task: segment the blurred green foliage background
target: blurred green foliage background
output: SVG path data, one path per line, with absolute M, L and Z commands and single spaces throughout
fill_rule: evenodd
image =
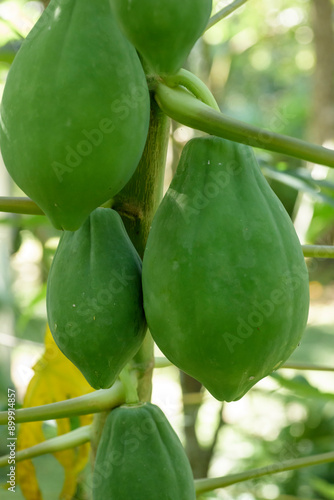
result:
M 235 118 L 278 132 L 333 147 L 334 143 L 334 4 L 329 0 L 249 0 L 243 7 L 208 31 L 194 48 L 185 66 L 206 82 L 214 94 L 223 112 Z M 334 373 L 282 370 L 258 384 L 239 402 L 222 405 L 202 390 L 196 382 L 179 373 L 175 367 L 155 370 L 153 399 L 166 413 L 186 446 L 196 477 L 206 475 L 222 475 L 334 449 Z M 19 406 L 32 373 L 32 367 L 42 352 L 46 321 L 45 298 L 46 278 L 60 234 L 43 217 L 0 214 L 0 410 L 6 410 L 8 387 L 16 387 Z M 257 150 L 257 155 L 268 181 L 281 199 L 293 220 L 302 243 L 334 245 L 334 173 L 329 169 L 280 155 Z M 329 260 L 311 259 L 309 265 L 312 303 L 308 328 L 303 341 L 290 360 L 334 367 L 334 315 L 334 262 Z M 202 497 L 241 500 L 255 500 L 334 499 L 334 465 L 323 465 L 243 483 Z M 44 5 L 36 1 L 12 0 L 0 2 L 0 85 L 2 89 L 12 61 L 23 40 L 41 13 Z M 198 133 L 173 122 L 166 174 L 166 189 L 171 179 L 183 145 Z M 35 462 L 36 467 L 52 475 L 52 487 L 48 487 L 47 500 L 58 499 L 62 475 L 52 456 Z M 4 166 L 0 164 L 0 196 L 23 195 L 9 179 Z M 83 476 L 75 498 L 85 500 L 91 498 Z M 0 428 L 0 454 L 6 454 L 6 429 Z M 215 11 L 225 6 L 228 1 L 215 2 Z M 0 468 L 0 482 L 6 483 L 5 470 Z M 5 491 L 0 489 L 0 499 L 10 497 Z

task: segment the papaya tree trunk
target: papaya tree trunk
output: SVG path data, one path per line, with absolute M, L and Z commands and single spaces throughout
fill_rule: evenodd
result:
M 334 34 L 332 16 L 333 18 L 333 6 L 331 0 L 314 0 L 312 8 L 312 25 L 314 33 L 314 46 L 316 57 L 316 63 L 313 84 L 313 92 L 312 115 L 310 123 L 310 134 L 312 140 L 322 144 L 327 140 L 334 138 L 334 55 Z
M 334 137 L 334 42 L 333 15 L 333 3 L 329 0 L 314 0 L 311 12 L 312 27 L 314 32 L 314 47 L 316 58 L 316 62 L 313 79 L 313 90 L 311 112 L 309 126 L 309 136 L 313 141 L 323 144 L 328 140 L 333 141 Z M 310 279 L 330 280 L 332 275 L 330 261 L 326 259 L 313 259 L 309 265 Z M 331 224 L 328 228 L 319 235 L 315 243 L 321 245 L 332 245 L 334 240 L 334 224 Z M 332 172 L 329 172 L 328 179 L 332 179 Z
M 170 121 L 159 109 L 152 95 L 151 98 L 151 117 L 148 137 L 142 158 L 135 173 L 129 182 L 114 200 L 113 207 L 121 216 L 128 233 L 135 247 L 142 259 L 154 214 L 162 198 L 165 167 L 170 126 Z M 148 332 L 145 340 L 135 359 L 136 367 L 139 373 L 138 390 L 140 400 L 149 401 L 151 397 L 152 384 L 151 382 L 154 363 L 153 348 L 153 340 Z
M 163 194 L 163 186 L 165 166 L 170 126 L 170 122 L 157 105 L 153 97 L 151 95 L 151 115 L 149 132 L 144 152 L 138 167 L 134 174 L 128 183 L 118 195 L 113 199 L 113 207 L 121 216 L 128 233 L 141 258 L 142 258 L 154 213 L 159 205 Z M 131 147 L 131 137 L 129 137 L 129 147 Z M 137 132 L 133 130 L 133 135 Z
M 149 132 L 143 155 L 135 173 L 129 182 L 113 200 L 112 206 L 121 216 L 130 238 L 142 259 L 151 223 L 155 212 L 162 198 L 164 175 L 170 126 L 170 121 L 159 109 L 153 97 L 151 97 L 151 114 Z M 152 377 L 154 364 L 153 341 L 148 331 L 144 342 L 134 359 L 135 366 L 138 374 L 138 393 L 140 401 L 147 401 L 151 400 L 152 384 Z M 92 461 L 95 461 L 96 452 L 106 417 L 106 413 L 96 414 L 94 420 L 92 446 Z M 131 137 L 129 137 L 129 147 L 131 147 Z
M 214 429 L 212 440 L 207 447 L 203 447 L 198 440 L 196 429 L 199 411 L 202 404 L 202 391 L 203 387 L 201 383 L 184 372 L 180 371 L 180 377 L 182 392 L 184 419 L 184 424 L 183 426 L 185 438 L 185 449 L 194 474 L 195 479 L 207 477 L 208 473 L 214 454 L 220 431 L 224 423 L 223 416 L 223 405 L 221 405 L 217 423 Z

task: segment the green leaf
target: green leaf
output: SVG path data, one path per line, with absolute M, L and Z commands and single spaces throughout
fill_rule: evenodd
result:
M 334 485 L 329 484 L 328 482 L 322 479 L 317 477 L 312 477 L 314 478 L 310 478 L 309 482 L 315 492 L 323 496 L 325 499 L 330 500 L 334 500 Z
M 334 207 L 334 199 L 329 196 L 322 193 L 314 180 L 304 179 L 300 176 L 296 175 L 292 175 L 292 171 L 288 173 L 287 171 L 282 172 L 267 166 L 262 167 L 262 171 L 266 176 L 291 187 L 295 189 L 309 194 L 313 199 L 317 201 Z
M 277 373 L 274 373 L 270 375 L 278 384 L 292 392 L 297 396 L 302 397 L 323 399 L 334 400 L 334 393 L 326 393 L 321 391 L 309 383 L 306 378 L 301 375 L 297 375 L 291 379 L 285 377 Z

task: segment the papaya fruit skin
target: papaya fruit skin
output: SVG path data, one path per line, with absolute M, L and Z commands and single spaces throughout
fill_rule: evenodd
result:
M 149 94 L 144 73 L 136 51 L 119 29 L 108 0 L 93 2 L 89 0 L 52 0 L 22 45 L 10 69 L 4 91 L 1 108 L 0 143 L 5 164 L 11 176 L 21 189 L 38 204 L 57 229 L 77 230 L 91 211 L 108 200 L 121 190 L 135 171 L 145 144 L 149 122 Z
M 47 310 L 49 326 L 55 341 L 60 349 L 83 374 L 92 387 L 97 389 L 110 387 L 126 363 L 130 361 L 139 348 L 145 335 L 146 325 L 142 302 L 141 275 L 141 261 L 126 232 L 119 214 L 111 209 L 99 208 L 94 210 L 81 228 L 74 232 L 65 231 L 62 235 L 52 263 L 47 284 Z
M 292 223 L 284 208 L 262 175 L 251 148 L 218 138 L 209 137 L 191 140 L 185 147 L 175 176 L 154 218 L 143 260 L 143 279 L 144 307 L 149 327 L 155 341 L 164 354 L 178 367 L 201 382 L 217 400 L 231 401 L 240 399 L 254 384 L 280 366 L 291 354 L 298 345 L 307 322 L 309 303 L 308 274 L 300 244 Z
M 130 405 L 117 408 L 111 411 L 106 420 L 97 452 L 94 474 L 93 500 L 158 500 L 195 500 L 196 496 L 193 477 L 189 462 L 179 439 L 161 410 L 156 406 L 150 403 Z
M 146 60 L 153 71 L 159 74 L 174 74 L 181 68 L 194 44 L 204 31 L 210 16 L 212 8 L 212 0 L 185 0 L 181 2 L 177 0 L 132 0 L 112 0 L 112 4 L 121 27 L 128 38 Z

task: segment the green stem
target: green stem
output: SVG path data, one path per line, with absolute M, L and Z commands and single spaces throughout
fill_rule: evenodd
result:
M 211 491 L 218 488 L 222 488 L 242 482 L 281 472 L 299 469 L 310 466 L 334 462 L 334 452 L 328 452 L 330 453 L 316 455 L 309 457 L 302 458 L 285 461 L 265 467 L 251 470 L 242 473 L 230 475 L 223 477 L 204 479 L 200 479 L 195 481 L 197 495 L 203 493 Z
M 140 401 L 150 401 L 152 393 L 152 380 L 154 365 L 154 342 L 151 335 L 149 331 L 148 331 L 141 347 L 138 352 L 134 358 L 133 362 L 133 366 L 137 373 L 138 379 L 138 395 Z
M 163 357 L 155 357 L 154 362 L 154 367 L 158 369 L 163 368 L 174 366 L 167 358 Z
M 188 90 L 198 99 L 220 113 L 220 109 L 213 95 L 206 85 L 197 76 L 190 72 L 182 68 L 177 74 L 169 76 L 163 77 L 163 82 L 169 87 L 174 87 L 183 86 Z
M 249 0 L 236 0 L 222 9 L 217 13 L 213 16 L 210 19 L 206 28 L 207 31 L 209 29 L 220 21 L 228 16 L 247 2 Z
M 68 400 L 41 406 L 21 409 L 16 410 L 16 422 L 19 423 L 48 420 L 52 419 L 67 418 L 74 416 L 105 412 L 126 402 L 125 391 L 121 382 L 116 382 L 112 388 L 105 390 L 101 390 L 82 396 Z M 327 367 L 303 363 L 293 363 L 287 362 L 280 369 L 309 370 L 314 371 L 334 371 L 334 367 Z M 155 358 L 155 368 L 162 368 L 174 366 L 167 358 L 161 357 Z M 0 412 L 0 425 L 6 425 L 8 420 L 8 415 L 6 411 Z
M 126 366 L 122 371 L 119 376 L 120 379 L 123 385 L 125 393 L 125 402 L 128 404 L 138 403 L 139 401 L 137 389 L 138 382 L 136 377 L 134 377 L 132 373 L 130 371 L 128 366 Z
M 146 144 L 142 158 L 134 174 L 127 185 L 123 189 L 113 200 L 113 208 L 119 212 L 129 235 L 140 256 L 143 257 L 143 255 L 151 224 L 154 214 L 161 201 L 163 193 L 163 184 L 170 126 L 170 121 L 159 108 L 152 97 L 151 106 L 151 116 L 149 132 Z
M 160 110 L 152 95 L 151 104 L 151 116 L 149 132 L 143 156 L 135 173 L 123 190 L 115 197 L 113 206 L 121 215 L 125 226 L 130 237 L 140 256 L 143 255 L 154 214 L 162 198 L 165 166 L 170 128 L 170 119 Z M 154 360 L 153 353 L 154 345 L 151 335 L 147 333 L 145 340 L 134 360 L 134 366 L 138 375 L 138 393 L 140 401 L 148 401 L 151 397 Z
M 16 452 L 14 461 L 19 462 L 46 454 L 53 453 L 73 448 L 84 444 L 90 441 L 91 437 L 91 425 L 88 426 L 84 426 L 60 436 L 55 437 L 38 444 L 29 448 Z M 8 455 L 0 457 L 0 468 L 8 465 L 9 454 Z
M 278 369 L 291 369 L 295 370 L 318 371 L 322 371 L 326 372 L 326 371 L 330 372 L 334 371 L 334 367 L 328 367 L 306 363 L 287 362 Z M 155 357 L 155 368 L 159 369 L 174 366 L 167 358 L 163 357 Z
M 48 420 L 52 419 L 67 418 L 73 416 L 92 414 L 104 411 L 120 405 L 125 402 L 125 395 L 123 386 L 121 382 L 116 382 L 110 389 L 104 390 L 100 390 L 72 399 L 46 405 L 28 408 L 18 409 L 15 413 L 15 419 L 16 423 Z M 6 425 L 8 418 L 7 412 L 4 411 L 0 413 L 0 425 Z
M 169 116 L 180 123 L 198 130 L 233 141 L 246 144 L 268 150 L 281 153 L 301 159 L 334 168 L 334 151 L 323 147 L 311 144 L 301 140 L 282 135 L 250 125 L 235 119 L 228 117 L 221 113 L 211 108 L 191 95 L 187 90 L 180 88 L 171 88 L 161 83 L 157 83 L 156 90 L 156 99 L 161 109 Z
M 318 245 L 304 245 L 302 246 L 303 250 L 303 253 L 305 257 L 323 258 L 334 258 L 334 246 Z
M 286 362 L 283 366 L 279 367 L 281 368 L 297 370 L 314 371 L 334 372 L 334 367 L 323 366 L 319 365 L 315 365 L 308 363 L 294 363 Z
M 128 234 L 142 259 L 153 216 L 162 198 L 164 174 L 170 126 L 170 122 L 168 118 L 160 109 L 151 94 L 151 112 L 149 132 L 142 158 L 134 174 L 127 185 L 123 189 L 113 200 L 112 208 L 118 211 L 122 218 Z M 151 397 L 154 360 L 154 343 L 149 333 L 147 333 L 143 343 L 132 363 L 138 378 L 138 396 L 141 401 L 149 401 Z M 101 414 L 94 417 L 92 443 L 92 455 L 94 460 L 106 416 Z
M 109 410 L 94 414 L 92 426 L 91 437 L 91 441 L 90 454 L 91 464 L 94 464 L 95 462 L 98 447 L 102 434 L 105 423 L 110 411 L 110 408 Z
M 19 214 L 23 214 L 44 215 L 43 213 L 33 201 L 28 198 L 8 198 L 0 197 L 0 212 L 9 212 Z M 302 245 L 303 251 L 305 257 L 324 258 L 334 258 L 334 246 L 318 245 Z
M 25 215 L 45 215 L 43 211 L 31 200 L 29 198 L 17 197 L 0 197 L 0 211 L 3 212 L 13 213 Z
M 0 212 L 9 212 L 23 215 L 28 214 L 43 215 L 43 213 L 37 206 L 33 201 L 28 198 L 6 198 L 0 197 Z M 334 246 L 318 245 L 302 245 L 303 251 L 305 257 L 324 258 L 334 258 Z

